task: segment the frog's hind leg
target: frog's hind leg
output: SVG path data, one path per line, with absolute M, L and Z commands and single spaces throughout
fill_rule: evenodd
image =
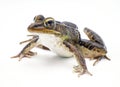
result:
M 105 46 L 105 45 L 101 37 L 95 32 L 87 28 L 84 28 L 84 32 L 88 37 L 91 41 L 95 42 L 103 46 Z
M 95 32 L 87 28 L 85 28 L 84 31 L 86 35 L 87 35 L 91 42 L 93 42 L 97 45 L 96 48 L 98 46 L 103 47 L 101 48 L 107 51 L 107 49 L 101 37 Z M 96 57 L 92 59 L 96 59 L 96 60 L 93 65 L 94 66 L 96 66 L 94 65 L 102 59 L 104 59 L 111 60 L 105 55 L 101 55 L 103 56 Z
M 112 59 L 108 58 L 105 54 L 105 56 L 101 56 L 94 58 L 96 59 L 94 63 L 93 64 L 94 67 L 100 60 L 101 62 L 101 58 L 102 60 L 103 58 L 109 60 L 110 61 Z

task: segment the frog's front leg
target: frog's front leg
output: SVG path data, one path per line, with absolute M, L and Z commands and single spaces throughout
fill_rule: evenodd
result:
M 78 63 L 78 66 L 74 66 L 73 69 L 74 67 L 74 72 L 79 73 L 78 76 L 79 76 L 86 73 L 90 75 L 93 75 L 88 71 L 85 60 L 82 55 L 80 51 L 80 50 L 77 49 L 77 47 L 66 41 L 64 41 L 64 43 L 66 46 L 67 47 L 68 47 L 70 51 L 74 54 L 74 56 L 76 59 Z
M 26 41 L 21 41 L 20 44 L 21 44 L 32 41 L 32 40 L 37 39 L 38 39 L 39 36 L 35 35 L 26 35 L 28 36 L 32 36 L 32 39 L 24 40 Z M 37 45 L 37 47 L 45 50 L 51 50 L 45 46 L 41 45 L 43 44 L 38 44 L 40 45 Z
M 35 53 L 31 51 L 30 50 L 35 47 L 37 46 L 37 42 L 39 38 L 40 37 L 36 35 L 36 37 L 35 35 L 33 39 L 31 39 L 31 40 L 23 49 L 18 55 L 12 57 L 10 58 L 15 58 L 19 57 L 19 61 L 24 57 L 28 57 L 28 58 L 36 54 L 37 53 Z

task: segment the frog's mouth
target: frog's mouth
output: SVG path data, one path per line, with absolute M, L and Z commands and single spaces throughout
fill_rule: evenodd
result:
M 39 33 L 37 34 L 41 33 L 48 34 L 60 35 L 60 32 L 58 32 L 53 29 L 49 29 L 45 28 L 42 24 L 38 23 L 33 23 L 28 26 L 28 31 L 32 33 Z

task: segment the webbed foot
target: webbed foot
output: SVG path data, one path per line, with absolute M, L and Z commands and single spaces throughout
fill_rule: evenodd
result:
M 19 58 L 19 61 L 21 61 L 21 59 L 27 57 L 28 58 L 32 58 L 30 57 L 38 54 L 35 52 L 29 51 L 26 53 L 22 53 L 22 52 L 15 56 L 11 57 L 12 58 Z
M 94 63 L 93 64 L 94 67 L 100 60 L 101 62 L 101 59 L 106 59 L 110 61 L 112 59 L 108 58 L 105 54 L 105 56 L 98 57 Z
M 20 44 L 24 43 L 29 42 L 22 50 L 18 55 L 11 57 L 12 58 L 17 58 L 18 56 L 19 60 L 19 61 L 23 58 L 25 57 L 30 58 L 32 56 L 36 55 L 38 53 L 30 51 L 31 49 L 37 46 L 37 43 L 36 43 L 39 38 L 37 35 L 30 35 L 28 36 L 33 36 L 33 38 L 28 40 L 22 41 Z
M 74 67 L 74 72 L 77 73 L 78 73 L 78 77 L 79 77 L 84 74 L 89 74 L 91 77 L 92 75 L 87 69 L 83 69 L 82 67 L 78 65 L 79 66 L 74 66 L 73 69 Z

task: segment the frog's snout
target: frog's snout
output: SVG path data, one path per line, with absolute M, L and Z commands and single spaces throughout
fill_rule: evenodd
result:
M 34 29 L 44 27 L 39 23 L 33 23 L 29 25 L 28 28 L 29 29 Z
M 34 27 L 34 25 L 32 24 L 30 24 L 27 29 L 29 30 L 30 29 Z
M 37 31 L 44 28 L 41 23 L 33 23 L 28 26 L 28 31 L 31 32 Z

